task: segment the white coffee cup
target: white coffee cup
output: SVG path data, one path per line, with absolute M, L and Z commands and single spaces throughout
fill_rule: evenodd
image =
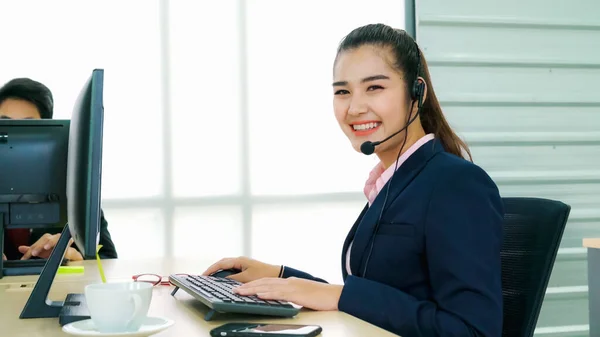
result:
M 120 282 L 118 283 L 104 283 L 92 284 L 85 287 L 85 297 L 92 321 L 99 332 L 104 333 L 133 332 L 138 331 L 147 315 L 152 297 L 152 284 L 145 282 Z

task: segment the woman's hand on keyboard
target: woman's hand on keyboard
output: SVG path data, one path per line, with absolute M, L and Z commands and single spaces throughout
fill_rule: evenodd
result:
M 202 275 L 207 276 L 212 274 L 220 270 L 236 269 L 241 271 L 238 273 L 226 277 L 244 283 L 264 278 L 274 277 L 278 277 L 281 266 L 269 264 L 245 257 L 239 257 L 237 258 L 224 258 L 210 266 Z
M 283 279 L 281 278 L 266 278 L 250 282 L 234 288 L 234 292 L 243 296 L 250 296 L 255 295 L 264 300 L 275 300 L 291 302 L 309 309 L 327 311 L 338 310 L 338 303 L 344 286 L 325 283 L 293 277 Z

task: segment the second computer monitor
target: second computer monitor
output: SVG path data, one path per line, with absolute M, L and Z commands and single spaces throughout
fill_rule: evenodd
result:
M 94 258 L 99 236 L 101 189 L 102 145 L 103 139 L 103 99 L 104 71 L 96 68 L 88 79 L 82 89 L 75 104 L 70 124 L 69 149 L 67 172 L 67 193 L 69 230 L 76 244 L 84 258 Z

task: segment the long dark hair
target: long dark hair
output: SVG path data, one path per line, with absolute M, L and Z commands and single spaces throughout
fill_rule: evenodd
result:
M 337 50 L 336 62 L 342 52 L 355 49 L 366 45 L 370 45 L 388 49 L 395 61 L 392 66 L 403 74 L 407 90 L 408 98 L 414 82 L 418 76 L 424 78 L 427 88 L 427 94 L 419 113 L 420 121 L 426 133 L 433 133 L 440 141 L 447 152 L 466 159 L 465 154 L 472 160 L 470 151 L 466 143 L 455 133 L 447 122 L 433 88 L 426 60 L 413 38 L 403 30 L 393 28 L 383 24 L 370 24 L 355 29 L 351 32 L 341 41 Z M 420 54 L 420 67 L 418 60 Z

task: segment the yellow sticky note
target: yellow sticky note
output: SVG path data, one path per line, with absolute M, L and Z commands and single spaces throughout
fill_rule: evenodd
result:
M 101 278 L 103 283 L 106 283 L 106 280 L 102 265 L 98 252 L 102 247 L 102 245 L 98 245 L 96 253 L 96 258 L 99 271 Z
M 58 274 L 80 274 L 84 273 L 84 266 L 60 266 L 58 272 Z

